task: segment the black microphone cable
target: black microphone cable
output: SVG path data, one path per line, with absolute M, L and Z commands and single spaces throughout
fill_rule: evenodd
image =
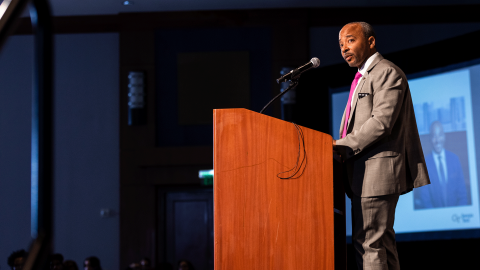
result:
M 277 176 L 278 178 L 286 180 L 287 179 L 297 179 L 302 176 L 306 168 L 307 164 L 307 155 L 306 153 L 304 137 L 302 129 L 295 123 L 291 122 L 295 127 L 297 131 L 298 141 L 298 151 L 297 160 L 295 165 L 292 169 L 282 172 L 278 173 Z M 293 174 L 289 176 L 285 177 L 282 177 L 279 175 L 293 171 Z M 299 163 L 301 155 L 301 150 L 303 147 L 303 157 L 299 166 Z M 303 166 L 304 162 L 306 164 Z

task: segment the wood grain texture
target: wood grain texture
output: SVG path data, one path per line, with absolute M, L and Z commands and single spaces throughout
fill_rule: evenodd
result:
M 215 270 L 273 269 L 334 269 L 334 225 L 332 140 L 331 136 L 303 127 L 307 162 L 303 175 L 297 179 L 282 180 L 277 177 L 278 173 L 291 169 L 296 165 L 298 150 L 298 138 L 297 131 L 293 124 L 244 109 L 214 110 L 214 168 L 215 172 L 214 195 Z

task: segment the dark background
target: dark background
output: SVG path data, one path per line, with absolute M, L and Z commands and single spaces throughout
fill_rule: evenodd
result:
M 413 6 L 398 7 L 363 7 L 264 9 L 123 13 L 112 15 L 58 16 L 54 20 L 56 39 L 56 134 L 55 249 L 81 265 L 87 256 L 96 255 L 100 258 L 105 269 L 122 269 L 145 256 L 151 257 L 154 265 L 165 260 L 175 264 L 178 259 L 187 257 L 196 263 L 197 269 L 212 269 L 211 188 L 199 185 L 198 169 L 213 169 L 212 128 L 209 124 L 179 124 L 178 77 L 178 55 L 220 52 L 249 52 L 249 68 L 237 71 L 248 76 L 249 89 L 238 90 L 249 92 L 249 109 L 259 111 L 267 101 L 280 91 L 275 81 L 282 67 L 295 67 L 306 63 L 315 51 L 321 52 L 325 65 L 302 75 L 297 92 L 294 119 L 297 123 L 326 133 L 330 132 L 330 102 L 329 89 L 349 85 L 356 71 L 343 63 L 336 46 L 339 31 L 346 22 L 363 20 L 379 27 L 378 43 L 384 56 L 402 68 L 406 74 L 414 74 L 480 58 L 474 42 L 480 35 L 479 5 Z M 29 213 L 29 146 L 32 39 L 28 19 L 23 19 L 19 28 L 0 54 L 1 105 L 0 111 L 0 232 L 0 266 L 7 270 L 6 258 L 13 250 L 29 247 Z M 478 230 L 449 235 L 455 239 L 445 239 L 445 235 L 427 234 L 399 237 L 398 249 L 402 268 L 413 269 L 456 267 L 462 269 L 476 265 L 476 246 L 480 243 Z M 146 125 L 128 126 L 128 71 L 144 71 L 146 76 Z M 182 94 L 190 92 L 200 102 L 215 101 L 215 107 L 222 108 L 223 100 L 209 82 L 229 70 L 231 64 L 226 58 L 224 67 L 213 66 L 207 62 L 195 68 L 204 77 Z M 280 118 L 281 105 L 277 101 L 266 114 Z M 354 269 L 352 248 L 348 245 L 348 268 Z M 100 215 L 100 209 L 110 209 L 112 214 L 106 218 Z M 195 111 L 191 111 L 192 118 L 196 119 Z

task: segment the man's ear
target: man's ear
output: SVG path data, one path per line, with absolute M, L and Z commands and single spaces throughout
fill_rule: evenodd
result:
M 368 41 L 370 49 L 374 49 L 376 47 L 375 44 L 375 37 L 371 36 L 368 38 Z

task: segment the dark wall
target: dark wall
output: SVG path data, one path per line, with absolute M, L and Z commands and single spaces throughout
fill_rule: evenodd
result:
M 195 81 L 189 89 L 182 89 L 185 93 L 184 102 L 188 103 L 187 99 L 196 98 L 196 103 L 205 105 L 214 104 L 218 107 L 210 107 L 208 112 L 209 124 L 182 124 L 179 119 L 180 107 L 186 112 L 184 118 L 192 118 L 199 113 L 182 104 L 179 93 L 180 67 L 178 63 L 179 54 L 194 52 L 198 54 L 214 52 L 245 52 L 245 57 L 249 63 L 246 72 L 238 70 L 236 62 L 226 58 L 216 65 L 222 70 L 232 70 L 233 74 L 231 76 L 232 84 L 239 83 L 246 78 L 240 76 L 248 76 L 248 85 L 243 94 L 249 96 L 249 102 L 243 106 L 254 111 L 259 111 L 269 101 L 273 82 L 269 79 L 272 67 L 272 37 L 271 28 L 236 27 L 231 29 L 220 28 L 200 29 L 168 30 L 160 30 L 155 32 L 156 63 L 157 93 L 157 124 L 157 146 L 169 146 L 212 145 L 213 132 L 212 127 L 212 110 L 218 108 L 229 108 L 227 104 L 236 104 L 229 101 L 227 97 L 234 94 L 228 82 L 223 85 L 216 85 L 215 81 L 223 80 L 215 72 L 215 66 L 209 65 L 208 60 L 203 63 L 198 64 L 193 72 L 205 74 L 199 80 Z M 226 97 L 227 102 L 222 102 L 222 96 Z M 194 79 L 186 76 L 184 80 Z M 216 100 L 212 104 L 209 100 Z
M 119 239 L 119 153 L 118 118 L 118 34 L 63 34 L 55 36 L 55 99 L 55 232 L 54 251 L 62 253 L 66 259 L 74 259 L 81 267 L 85 258 L 92 255 L 98 256 L 106 269 L 118 269 Z M 0 110 L 0 216 L 2 220 L 0 227 L 0 265 L 2 269 L 8 269 L 6 258 L 13 250 L 28 249 L 30 242 L 30 162 L 31 96 L 33 60 L 33 36 L 11 36 L 0 54 L 0 76 L 2 96 Z M 111 217 L 101 218 L 100 213 L 101 209 L 109 209 L 115 214 Z
M 119 139 L 118 135 L 119 125 L 118 103 L 119 99 L 119 35 L 115 33 L 102 33 L 98 34 L 56 34 L 56 77 L 55 84 L 56 90 L 55 123 L 56 127 L 55 140 L 55 251 L 63 253 L 65 257 L 76 260 L 81 267 L 84 258 L 94 255 L 99 257 L 105 269 L 118 269 L 119 243 Z M 111 212 L 109 216 L 101 216 L 102 208 Z
M 6 258 L 12 251 L 28 247 L 30 243 L 30 160 L 31 101 L 32 69 L 33 49 L 31 36 L 17 36 L 7 41 L 0 55 L 0 80 L 2 85 L 0 92 L 3 97 L 0 101 L 0 209 L 0 216 L 3 221 L 0 225 L 0 268 L 8 269 Z

